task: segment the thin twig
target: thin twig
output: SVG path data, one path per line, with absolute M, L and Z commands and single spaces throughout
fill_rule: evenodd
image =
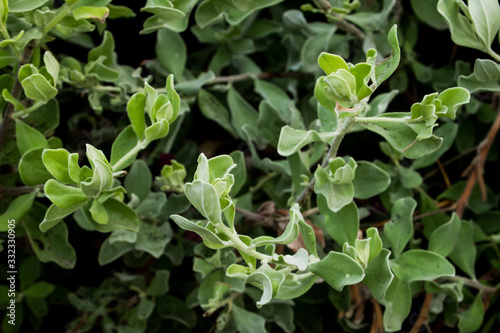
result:
M 466 206 L 467 206 L 469 198 L 476 183 L 478 183 L 483 201 L 486 201 L 487 197 L 487 192 L 485 182 L 483 176 L 485 163 L 489 152 L 497 134 L 500 128 L 500 94 L 495 94 L 496 100 L 497 115 L 485 138 L 478 147 L 478 152 L 476 156 L 469 167 L 464 171 L 463 176 L 469 176 L 465 189 L 456 204 L 457 209 L 456 212 L 459 217 L 462 217 Z
M 2 122 L 0 125 L 0 152 L 2 151 L 5 142 L 8 137 L 13 126 L 14 121 L 12 115 L 15 111 L 14 104 L 8 103 L 6 107 Z M 26 46 L 23 51 L 21 59 L 19 64 L 19 68 L 31 61 L 32 54 L 38 43 L 38 40 L 32 39 Z M 21 97 L 23 90 L 21 83 L 18 78 L 17 72 L 15 76 L 15 81 L 12 89 L 11 94 L 14 98 L 19 99 Z
M 11 196 L 18 196 L 24 194 L 30 193 L 36 190 L 36 189 L 37 188 L 28 186 L 12 187 L 4 187 L 0 186 L 0 199 L 3 199 L 4 197 Z M 36 187 L 42 190 L 43 190 L 43 185 L 40 185 Z
M 365 35 L 360 29 L 353 24 L 345 20 L 343 17 L 332 11 L 332 7 L 330 2 L 326 0 L 315 0 L 318 7 L 324 12 L 326 16 L 331 18 L 333 22 L 337 27 L 345 32 L 350 34 L 360 41 L 364 39 Z
M 453 281 L 460 282 L 460 281 L 464 282 L 465 285 L 484 292 L 488 294 L 496 294 L 500 293 L 500 289 L 486 285 L 483 284 L 476 280 L 473 280 L 466 277 L 460 276 L 455 276 L 453 277 L 446 277 L 446 279 Z
M 331 158 L 334 158 L 336 155 L 341 142 L 346 134 L 348 129 L 354 122 L 354 117 L 349 117 L 345 119 L 343 124 L 337 135 L 333 139 L 330 148 L 321 165 L 322 168 L 325 168 L 329 163 Z M 295 202 L 301 205 L 303 204 L 310 194 L 314 186 L 316 181 L 315 176 L 306 187 L 301 193 L 298 197 Z
M 420 330 L 421 326 L 426 324 L 428 323 L 430 306 L 433 298 L 433 294 L 427 293 L 419 315 L 414 325 L 410 331 L 410 333 L 418 333 Z

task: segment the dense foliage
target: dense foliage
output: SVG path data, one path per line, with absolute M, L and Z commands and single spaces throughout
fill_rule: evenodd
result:
M 302 331 L 306 332 L 491 331 L 499 328 L 500 313 L 495 311 L 500 277 L 500 233 L 499 186 L 491 181 L 498 166 L 495 136 L 500 126 L 500 59 L 499 50 L 500 8 L 497 0 L 286 0 L 149 0 L 145 1 L 79 0 L 0 0 L 0 200 L 0 252 L 7 260 L 0 263 L 0 304 L 5 310 L 2 332 L 233 332 Z

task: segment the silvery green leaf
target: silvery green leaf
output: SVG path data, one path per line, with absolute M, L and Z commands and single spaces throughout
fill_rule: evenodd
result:
M 187 183 L 185 186 L 185 192 L 187 197 L 193 206 L 206 218 L 212 223 L 215 224 L 222 222 L 222 214 L 220 202 L 217 193 L 216 189 L 211 184 L 204 181 L 199 180 L 195 180 L 191 183 Z
M 127 104 L 127 113 L 131 123 L 132 128 L 136 134 L 139 139 L 142 140 L 144 136 L 145 127 L 145 111 L 146 95 L 143 93 L 135 93 L 129 100 Z
M 394 277 L 385 294 L 384 299 L 380 300 L 380 301 L 385 307 L 383 318 L 384 329 L 388 332 L 397 332 L 401 331 L 402 324 L 410 313 L 412 300 L 412 293 L 409 284 L 401 281 L 396 277 Z
M 439 12 L 446 20 L 450 30 L 452 40 L 458 45 L 473 48 L 480 50 L 484 49 L 483 43 L 479 40 L 469 19 L 460 13 L 460 6 L 456 0 L 439 0 L 437 8 Z
M 418 249 L 412 249 L 404 252 L 395 259 L 390 262 L 392 270 L 399 280 L 409 283 L 415 281 L 431 281 L 440 277 L 453 276 L 455 275 L 455 267 L 442 256 L 434 252 Z
M 362 281 L 365 275 L 365 272 L 360 264 L 349 256 L 343 253 L 331 251 L 326 257 L 319 261 L 310 265 L 310 271 L 322 278 L 331 286 L 338 291 L 342 291 L 344 286 L 358 283 Z
M 32 127 L 28 125 L 23 121 L 18 119 L 15 119 L 16 134 L 17 140 L 16 140 L 19 151 L 23 154 L 34 148 L 42 147 L 43 148 L 51 148 L 47 140 L 44 135 Z
M 102 162 L 99 158 L 93 161 L 94 165 L 92 179 L 89 181 L 83 181 L 80 183 L 80 187 L 84 194 L 90 197 L 98 197 L 100 193 L 109 187 L 113 182 L 113 175 L 112 170 L 108 163 Z
M 70 177 L 69 168 L 69 162 L 70 154 L 67 150 L 63 149 L 44 149 L 42 156 L 42 160 L 45 166 L 49 172 L 53 175 L 55 179 L 63 183 L 74 184 L 72 185 L 78 184 Z
M 433 231 L 429 240 L 428 250 L 437 253 L 445 257 L 451 253 L 455 247 L 459 238 L 459 236 L 461 225 L 461 221 L 457 214 L 454 211 L 451 219 L 446 223 L 440 226 Z
M 192 231 L 196 233 L 202 237 L 206 243 L 204 244 L 209 244 L 211 248 L 223 248 L 231 245 L 232 243 L 228 241 L 225 241 L 218 237 L 215 233 L 205 227 L 207 226 L 200 222 L 196 223 L 189 220 L 181 216 L 177 215 L 172 215 L 171 218 L 179 227 L 185 230 Z
M 319 141 L 322 142 L 327 143 L 331 142 L 334 137 L 339 134 L 336 132 L 318 132 L 314 130 L 307 131 L 294 129 L 287 125 L 281 129 L 278 145 L 278 153 L 283 156 L 289 156 L 295 153 L 305 146 L 313 142 Z
M 55 204 L 62 209 L 66 209 L 75 205 L 79 203 L 88 201 L 89 197 L 84 194 L 80 188 L 71 186 L 64 185 L 53 179 L 49 179 L 46 183 L 44 189 L 45 195 Z
M 392 247 L 392 251 L 395 257 L 397 257 L 401 254 L 413 235 L 413 213 L 417 204 L 415 200 L 410 197 L 398 199 L 394 204 L 391 215 L 391 221 L 384 225 L 384 233 L 388 239 Z
M 389 256 L 390 258 L 390 251 L 386 249 L 382 249 L 379 255 L 372 260 L 365 269 L 366 277 L 362 280 L 369 288 L 371 293 L 378 301 L 382 300 L 394 277 L 394 275 L 390 268 Z
M 52 53 L 48 51 L 44 53 L 44 62 L 48 73 L 52 76 L 53 80 L 53 85 L 56 86 L 58 81 L 60 68 L 59 62 L 56 59 L 52 54 Z
M 58 90 L 50 84 L 48 80 L 43 75 L 39 74 L 33 74 L 22 80 L 21 83 L 23 87 L 25 93 L 28 98 L 46 103 L 57 95 Z
M 473 25 L 474 25 L 476 34 L 487 48 L 490 47 L 500 27 L 500 9 L 498 1 L 494 0 L 482 0 L 478 1 L 468 1 L 468 6 Z

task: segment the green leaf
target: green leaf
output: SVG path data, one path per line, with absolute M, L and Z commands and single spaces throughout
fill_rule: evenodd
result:
M 267 101 L 270 106 L 276 110 L 278 116 L 284 123 L 289 125 L 294 128 L 303 129 L 304 125 L 300 114 L 294 105 L 294 101 L 289 97 L 287 93 L 278 86 L 272 83 L 257 79 L 254 82 L 255 90 L 261 97 Z M 264 125 L 269 126 L 269 123 Z
M 321 177 L 327 181 L 325 182 L 321 182 L 317 181 L 314 188 L 314 192 L 320 195 L 318 200 L 325 200 L 327 206 L 333 213 L 340 211 L 342 208 L 351 203 L 354 197 L 354 188 L 352 183 L 345 183 L 335 184 L 325 177 Z M 315 174 L 316 180 L 318 177 L 320 168 L 319 166 Z
M 42 154 L 42 160 L 45 167 L 52 175 L 57 180 L 63 183 L 67 183 L 76 185 L 76 182 L 71 179 L 69 172 L 69 158 L 70 154 L 67 150 L 63 149 L 45 149 Z
M 82 181 L 80 184 L 80 188 L 85 195 L 91 197 L 97 198 L 101 192 L 108 188 L 113 182 L 113 175 L 112 170 L 108 163 L 103 161 L 99 159 L 92 161 L 92 159 L 89 155 L 87 149 L 87 155 L 91 164 L 93 164 L 93 172 L 92 177 L 90 181 Z
M 174 78 L 173 74 L 171 74 L 167 77 L 166 84 L 166 93 L 169 100 L 172 106 L 172 113 L 173 111 L 171 118 L 166 120 L 168 120 L 170 124 L 171 123 L 175 121 L 179 113 L 181 106 L 181 101 L 179 96 L 174 87 Z
M 164 228 L 142 222 L 140 226 L 135 244 L 135 249 L 139 251 L 144 251 L 152 255 L 153 257 L 158 258 L 164 253 L 166 245 L 169 243 L 172 237 L 172 234 L 167 233 Z
M 181 77 L 187 62 L 187 48 L 181 36 L 177 33 L 167 29 L 160 29 L 157 34 L 156 53 L 158 60 L 170 73 L 179 78 Z
M 45 182 L 53 177 L 47 170 L 42 160 L 42 155 L 45 148 L 41 147 L 37 148 L 33 148 L 25 153 L 21 158 L 19 162 L 19 172 L 22 182 L 28 186 L 33 186 L 46 183 Z
M 288 275 L 281 285 L 278 293 L 275 298 L 285 300 L 298 298 L 307 292 L 315 283 L 318 278 L 314 275 L 303 278 L 293 279 L 292 275 Z M 296 276 L 300 277 L 300 274 L 296 274 Z
M 231 115 L 231 123 L 238 137 L 245 140 L 247 136 L 243 129 L 244 125 L 250 132 L 255 134 L 255 138 L 259 130 L 257 125 L 258 117 L 258 112 L 254 109 L 252 105 L 247 102 L 238 92 L 235 88 L 231 86 L 227 94 L 227 102 Z
M 437 137 L 443 138 L 443 142 L 441 146 L 435 151 L 431 153 L 416 159 L 412 165 L 412 169 L 417 169 L 429 166 L 436 162 L 443 154 L 449 150 L 455 141 L 458 132 L 459 126 L 458 124 L 451 122 L 445 124 L 438 127 L 434 132 Z
M 43 75 L 39 74 L 33 74 L 22 80 L 21 84 L 27 97 L 34 100 L 39 101 L 46 103 L 57 95 L 58 90 L 50 84 L 48 80 Z
M 297 152 L 302 148 L 310 143 L 319 141 L 320 142 L 327 143 L 331 142 L 334 137 L 339 134 L 336 132 L 323 132 L 319 133 L 315 130 L 311 130 L 307 131 L 294 129 L 287 125 L 287 126 L 282 127 L 280 134 L 278 145 L 278 153 L 283 156 L 289 156 Z
M 266 320 L 262 317 L 252 312 L 246 310 L 234 304 L 233 303 L 231 314 L 231 316 L 235 323 L 237 330 L 242 333 L 263 333 L 267 332 L 266 327 L 265 329 Z
M 170 295 L 165 295 L 157 298 L 156 301 L 157 311 L 161 318 L 166 319 L 171 319 L 179 322 L 189 328 L 193 328 L 196 323 L 196 316 L 193 310 L 189 308 L 185 302 L 177 298 Z
M 425 1 L 415 0 L 410 0 L 413 11 L 420 21 L 438 30 L 444 30 L 448 28 L 445 19 L 438 13 L 437 8 L 438 0 L 429 0 Z
M 475 268 L 477 249 L 475 245 L 474 238 L 474 228 L 471 223 L 466 221 L 462 221 L 459 232 L 455 247 L 449 256 L 452 262 L 458 266 L 462 270 L 473 279 L 476 279 Z
M 147 295 L 157 296 L 161 296 L 165 294 L 169 291 L 169 284 L 170 272 L 166 270 L 157 270 L 148 287 L 146 291 Z
M 50 0 L 8 0 L 8 4 L 9 12 L 15 13 L 19 13 L 26 12 L 33 10 L 40 7 L 49 1 Z
M 136 160 L 127 174 L 124 181 L 124 185 L 130 197 L 133 194 L 137 195 L 137 196 L 141 202 L 149 195 L 151 187 L 152 181 L 152 175 L 150 170 L 146 162 L 142 160 Z
M 171 218 L 179 227 L 185 230 L 192 231 L 196 233 L 202 237 L 206 245 L 211 248 L 217 249 L 229 246 L 233 243 L 220 239 L 215 233 L 208 229 L 200 222 L 196 223 L 189 220 L 181 216 L 177 215 L 172 215 Z
M 45 195 L 56 205 L 63 210 L 69 208 L 78 204 L 89 200 L 89 197 L 82 193 L 82 190 L 76 187 L 64 185 L 53 179 L 51 179 L 46 182 L 44 189 Z
M 237 136 L 235 130 L 231 124 L 229 111 L 227 109 L 217 98 L 202 88 L 198 93 L 198 105 L 203 115 L 207 118 L 217 123 L 228 132 L 235 137 Z
M 135 93 L 129 100 L 127 104 L 127 113 L 131 123 L 132 128 L 139 139 L 142 140 L 144 137 L 144 132 L 146 127 L 145 120 L 145 113 L 146 95 L 143 93 Z
M 460 233 L 461 221 L 457 214 L 454 212 L 450 220 L 433 231 L 429 240 L 428 250 L 437 253 L 445 257 L 451 253 L 455 247 Z
M 121 170 L 131 165 L 135 160 L 138 152 L 131 153 L 138 144 L 139 140 L 132 127 L 133 126 L 127 126 L 117 137 L 114 141 L 112 145 L 110 163 L 113 167 L 119 165 Z M 119 171 L 118 169 L 113 171 Z
M 14 105 L 14 110 L 16 111 L 20 111 L 25 109 L 24 105 L 17 99 L 13 97 L 9 91 L 10 90 L 4 89 L 3 88 L 2 95 L 2 96 L 5 101 Z
M 406 197 L 397 200 L 393 205 L 390 222 L 384 225 L 384 233 L 391 245 L 394 256 L 397 257 L 401 254 L 413 235 L 413 213 L 417 204 L 415 200 L 410 197 Z
M 488 59 L 476 59 L 474 65 L 474 69 L 473 73 L 467 76 L 461 74 L 458 79 L 458 84 L 462 87 L 466 88 L 471 93 L 482 91 L 500 91 L 500 86 L 498 82 L 500 81 L 500 66 L 492 60 Z
M 235 182 L 234 183 L 229 194 L 231 197 L 235 197 L 245 184 L 247 179 L 247 173 L 244 153 L 239 150 L 235 150 L 230 155 L 231 159 L 236 163 L 236 167 L 231 170 L 231 174 L 233 174 Z
M 401 281 L 409 283 L 415 281 L 431 281 L 440 277 L 456 275 L 454 266 L 447 261 L 444 257 L 436 253 L 419 249 L 407 250 L 395 259 L 391 261 L 391 268 L 394 273 Z
M 58 81 L 59 74 L 60 68 L 59 62 L 56 59 L 52 54 L 52 53 L 48 51 L 44 53 L 44 63 L 47 71 L 52 77 L 54 86 L 56 86 Z
M 391 29 L 388 34 L 388 41 L 392 49 L 392 54 L 381 62 L 376 65 L 375 70 L 375 81 L 378 87 L 384 81 L 388 78 L 394 73 L 398 66 L 400 61 L 400 52 L 399 43 L 397 35 L 397 27 L 395 24 Z
M 356 171 L 356 175 L 353 181 L 354 189 L 354 196 L 359 199 L 366 199 L 374 196 L 381 193 L 387 189 L 391 183 L 391 179 L 389 175 L 383 170 L 374 164 L 370 162 L 364 161 L 359 161 Z
M 383 318 L 384 329 L 388 332 L 396 332 L 401 331 L 402 325 L 410 313 L 412 300 L 412 293 L 409 284 L 405 283 L 394 277 L 389 287 L 386 292 L 384 299 L 380 301 L 385 307 Z
M 321 195 L 317 200 L 320 213 L 325 217 L 325 224 L 328 234 L 341 246 L 346 242 L 352 246 L 354 246 L 358 234 L 359 226 L 359 213 L 356 205 L 353 201 L 336 212 L 333 212 L 327 205 L 326 199 Z
M 343 70 L 349 71 L 349 68 L 345 60 L 341 57 L 339 55 L 326 53 L 327 52 L 322 52 L 319 57 L 318 59 L 318 63 L 321 68 L 326 73 L 324 74 L 329 75 L 336 72 L 340 69 L 345 69 Z
M 163 119 L 161 121 L 157 122 L 146 128 L 145 133 L 145 139 L 148 143 L 162 138 L 166 136 L 168 134 L 169 130 L 169 124 L 167 120 Z
M 2 30 L 6 27 L 6 23 L 9 10 L 8 0 L 2 0 L 0 3 L 0 25 L 3 27 Z
M 222 2 L 218 0 L 207 0 L 198 6 L 195 15 L 196 24 L 202 29 L 217 22 L 222 16 L 232 26 L 236 25 L 243 21 L 247 17 L 257 10 L 275 5 L 283 1 L 284 0 L 265 0 L 243 1 L 232 2 L 226 1 Z
M 138 215 L 146 217 L 155 218 L 159 217 L 162 212 L 163 206 L 166 204 L 167 200 L 166 194 L 162 192 L 152 192 L 135 208 Z
M 109 217 L 106 211 L 103 206 L 98 200 L 99 199 L 94 199 L 91 206 L 89 210 L 94 221 L 100 224 L 107 224 L 109 220 Z
M 110 198 L 104 202 L 103 205 L 109 218 L 108 224 L 119 228 L 124 229 L 130 230 L 136 232 L 138 231 L 140 226 L 140 222 L 134 210 L 128 206 L 124 203 L 114 198 Z
M 365 272 L 359 263 L 346 254 L 332 251 L 331 250 L 326 257 L 319 261 L 310 265 L 310 271 L 322 278 L 337 291 L 341 291 L 347 285 L 352 285 L 361 282 L 365 276 Z
M 185 186 L 185 192 L 186 196 L 194 207 L 207 219 L 212 223 L 215 224 L 222 222 L 222 215 L 221 206 L 217 192 L 213 185 L 204 181 L 199 180 L 195 180 L 191 183 L 187 183 Z
M 302 237 L 305 247 L 309 254 L 310 255 L 314 255 L 312 256 L 318 257 L 318 255 L 316 245 L 316 234 L 313 227 L 306 222 L 305 223 L 304 219 L 299 219 L 299 230 L 300 234 Z
M 486 47 L 489 47 L 492 43 L 500 27 L 500 8 L 497 0 L 482 0 L 480 1 L 468 1 L 470 15 L 475 28 L 476 33 Z
M 417 134 L 410 126 L 403 126 L 399 123 L 379 121 L 375 123 L 366 123 L 360 122 L 365 128 L 378 134 L 385 138 L 393 148 L 402 153 L 404 157 L 416 159 L 435 151 L 441 146 L 443 139 L 432 135 L 428 138 L 417 140 Z M 390 112 L 390 113 L 383 114 L 383 117 L 400 118 L 407 116 L 407 113 Z
M 23 220 L 23 225 L 25 226 L 31 246 L 38 258 L 42 262 L 47 262 L 51 261 L 56 263 L 63 268 L 68 269 L 74 268 L 76 261 L 76 254 L 74 248 L 68 243 L 68 229 L 64 223 L 60 223 L 44 234 L 39 228 L 39 224 L 40 216 L 44 216 L 46 208 L 43 205 L 35 203 L 30 211 Z
M 128 252 L 132 251 L 134 246 L 130 243 L 124 242 L 118 242 L 110 243 L 109 236 L 102 244 L 100 250 L 99 249 L 98 261 L 101 266 L 108 264 L 121 257 Z
M 371 261 L 369 263 L 365 270 L 366 277 L 362 280 L 369 288 L 373 296 L 379 301 L 384 299 L 386 292 L 390 285 L 395 275 L 391 272 L 389 259 L 390 255 L 390 251 L 386 249 L 381 249 L 380 254 Z
M 461 313 L 456 315 L 459 319 L 458 327 L 461 333 L 477 332 L 480 328 L 483 322 L 484 316 L 485 311 L 482 299 L 482 292 L 479 292 L 474 299 L 474 301 L 470 307 L 465 311 Z
M 440 14 L 445 18 L 450 30 L 452 40 L 455 44 L 480 50 L 484 50 L 483 44 L 479 41 L 471 23 L 465 16 L 460 13 L 460 7 L 457 1 L 453 0 L 439 0 L 437 8 Z
M 102 64 L 109 67 L 113 65 L 113 55 L 115 47 L 115 44 L 113 36 L 110 31 L 105 31 L 102 43 L 98 46 L 89 51 L 87 60 L 89 64 L 90 62 L 98 61 L 101 56 L 105 56 L 104 61 L 102 61 Z
M 38 192 L 34 191 L 33 192 L 22 195 L 16 198 L 11 202 L 9 203 L 8 207 L 0 216 L 0 232 L 6 232 L 8 229 L 8 220 L 20 221 L 27 212 L 30 211 L 37 193 Z
M 270 267 L 266 264 L 263 264 L 257 271 L 247 276 L 245 282 L 255 286 L 262 290 L 263 292 L 260 300 L 256 302 L 257 307 L 260 308 L 264 305 L 270 302 L 277 294 L 281 285 L 285 278 L 285 274 L 281 272 L 275 270 Z
M 23 292 L 25 296 L 38 299 L 43 299 L 45 298 L 54 291 L 55 287 L 54 285 L 46 282 L 41 281 L 31 285 L 29 288 L 24 291 Z
M 44 218 L 39 227 L 41 232 L 45 232 L 52 228 L 64 219 L 64 218 L 77 210 L 90 200 L 88 197 L 87 200 L 79 202 L 74 205 L 64 209 L 60 208 L 54 204 L 49 207 L 46 212 Z
M 84 6 L 80 6 L 72 10 L 72 14 L 75 19 L 75 20 L 88 19 L 94 19 L 100 22 L 100 23 L 104 23 L 109 14 L 109 8 L 105 7 L 96 7 Z
M 40 147 L 45 148 L 50 148 L 50 147 L 44 135 L 25 123 L 21 120 L 15 118 L 16 130 L 17 145 L 21 154 L 24 154 L 31 149 Z
M 137 306 L 137 318 L 143 320 L 147 320 L 151 315 L 153 311 L 155 306 L 155 302 L 151 300 L 146 296 L 141 296 L 139 302 Z

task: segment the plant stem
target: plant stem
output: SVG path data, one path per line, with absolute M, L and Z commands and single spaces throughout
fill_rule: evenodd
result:
M 322 163 L 321 167 L 324 168 L 328 165 L 330 159 L 335 157 L 337 153 L 339 147 L 349 128 L 355 121 L 355 117 L 349 117 L 345 118 L 343 123 L 342 123 L 341 127 L 338 131 L 338 133 L 333 139 L 329 150 Z M 316 180 L 314 177 L 298 197 L 295 202 L 301 205 L 303 204 L 310 194 L 315 184 Z
M 487 293 L 492 294 L 499 293 L 500 290 L 494 287 L 488 286 L 481 283 L 479 281 L 470 279 L 466 277 L 459 276 L 455 276 L 453 277 L 446 277 L 446 279 L 453 281 L 460 282 L 460 281 L 464 282 L 464 284 L 468 286 L 484 292 Z
M 272 262 L 273 260 L 271 256 L 263 254 L 249 247 L 244 243 L 240 239 L 236 233 L 231 229 L 222 223 L 217 223 L 216 227 L 219 231 L 223 233 L 233 242 L 233 246 L 239 251 L 256 258 L 262 261 L 268 262 Z
M 60 8 L 58 12 L 45 26 L 43 30 L 43 34 L 44 36 L 48 34 L 52 28 L 53 28 L 70 12 L 72 8 L 76 6 L 82 0 L 78 0 L 74 2 L 69 4 L 68 3 L 64 3 Z
M 124 166 L 128 160 L 136 155 L 140 150 L 144 149 L 147 144 L 145 140 L 143 140 L 138 142 L 134 148 L 133 148 L 126 154 L 115 163 L 112 166 L 112 171 L 115 172 L 119 171 L 124 168 Z
M 414 119 L 412 120 L 408 117 L 401 118 L 383 117 L 356 117 L 355 121 L 358 123 L 382 123 L 380 122 L 389 123 L 412 123 L 421 121 L 422 120 Z M 417 120 L 419 121 L 414 121 Z
M 12 118 L 16 119 L 17 118 L 23 117 L 34 111 L 35 111 L 45 104 L 41 101 L 37 101 L 30 107 L 26 109 L 21 111 L 15 112 L 12 114 Z

